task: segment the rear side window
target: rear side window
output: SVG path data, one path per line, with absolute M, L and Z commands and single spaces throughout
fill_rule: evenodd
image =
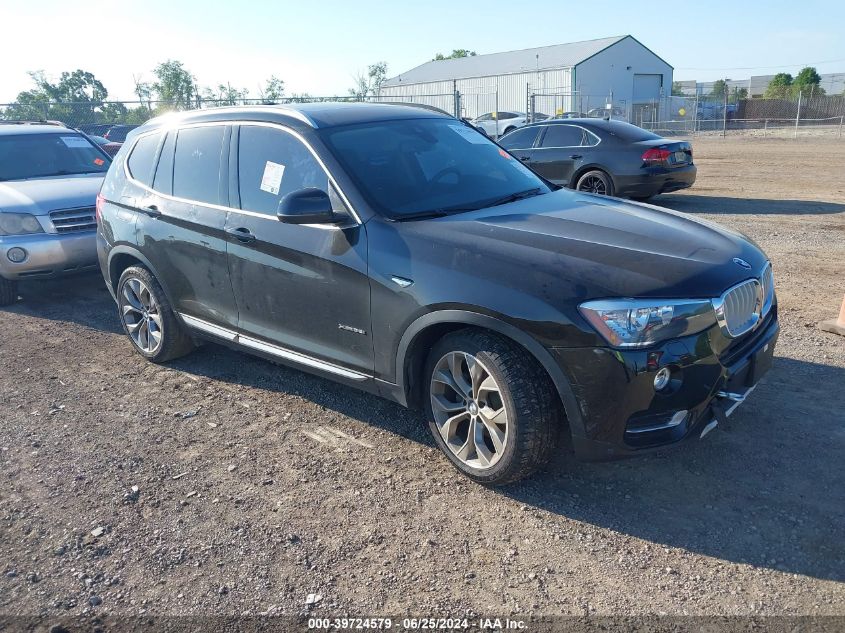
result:
M 502 146 L 509 150 L 518 149 L 528 149 L 532 147 L 535 141 L 538 131 L 542 128 L 536 127 L 522 127 L 508 134 L 499 141 Z
M 579 127 L 561 124 L 548 125 L 541 143 L 541 147 L 575 147 L 588 144 L 585 139 L 587 135 L 585 130 Z
M 174 152 L 176 136 L 176 132 L 169 132 L 166 137 L 163 145 L 153 181 L 153 189 L 161 193 L 170 195 L 172 190 Z
M 238 145 L 238 178 L 241 209 L 272 215 L 277 213 L 279 202 L 284 195 L 302 188 L 315 187 L 324 191 L 332 197 L 336 210 L 343 210 L 329 186 L 328 176 L 306 146 L 290 133 L 269 127 L 244 125 L 240 129 Z
M 161 135 L 160 133 L 153 133 L 139 138 L 132 150 L 127 163 L 128 169 L 133 178 L 145 185 L 150 186 L 152 179 L 153 164 Z
M 179 129 L 176 141 L 173 169 L 173 196 L 210 204 L 219 204 L 219 184 L 222 147 L 225 129 L 223 125 Z

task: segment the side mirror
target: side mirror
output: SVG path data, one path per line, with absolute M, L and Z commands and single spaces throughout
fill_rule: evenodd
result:
M 304 188 L 286 194 L 280 201 L 277 216 L 281 222 L 292 224 L 319 224 L 336 222 L 337 218 L 332 208 L 331 201 L 328 194 L 319 188 Z

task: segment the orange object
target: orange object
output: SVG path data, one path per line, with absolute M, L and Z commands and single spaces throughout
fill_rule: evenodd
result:
M 819 324 L 819 326 L 822 330 L 845 336 L 845 298 L 843 298 L 843 302 L 840 311 L 838 319 L 834 320 L 825 321 Z

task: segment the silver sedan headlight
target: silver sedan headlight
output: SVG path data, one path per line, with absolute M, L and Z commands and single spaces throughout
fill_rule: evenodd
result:
M 612 347 L 621 348 L 644 348 L 665 340 L 703 331 L 717 322 L 712 304 L 709 300 L 653 300 L 615 299 L 585 302 L 579 306 L 579 310 L 585 318 Z
M 4 236 L 13 235 L 21 235 L 37 233 L 42 233 L 43 230 L 38 220 L 34 215 L 23 213 L 10 213 L 0 212 L 0 235 Z

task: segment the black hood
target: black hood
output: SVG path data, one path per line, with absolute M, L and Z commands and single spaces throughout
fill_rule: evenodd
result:
M 453 262 L 468 258 L 487 271 L 487 276 L 513 276 L 515 271 L 524 271 L 516 277 L 524 290 L 536 278 L 547 292 L 550 277 L 573 298 L 636 297 L 713 298 L 740 281 L 760 275 L 766 261 L 765 254 L 745 236 L 715 224 L 654 206 L 562 190 L 509 204 L 439 219 L 404 223 L 400 231 L 406 239 L 421 238 L 423 251 L 442 246 L 453 249 Z M 734 262 L 738 257 L 750 264 L 750 270 Z

